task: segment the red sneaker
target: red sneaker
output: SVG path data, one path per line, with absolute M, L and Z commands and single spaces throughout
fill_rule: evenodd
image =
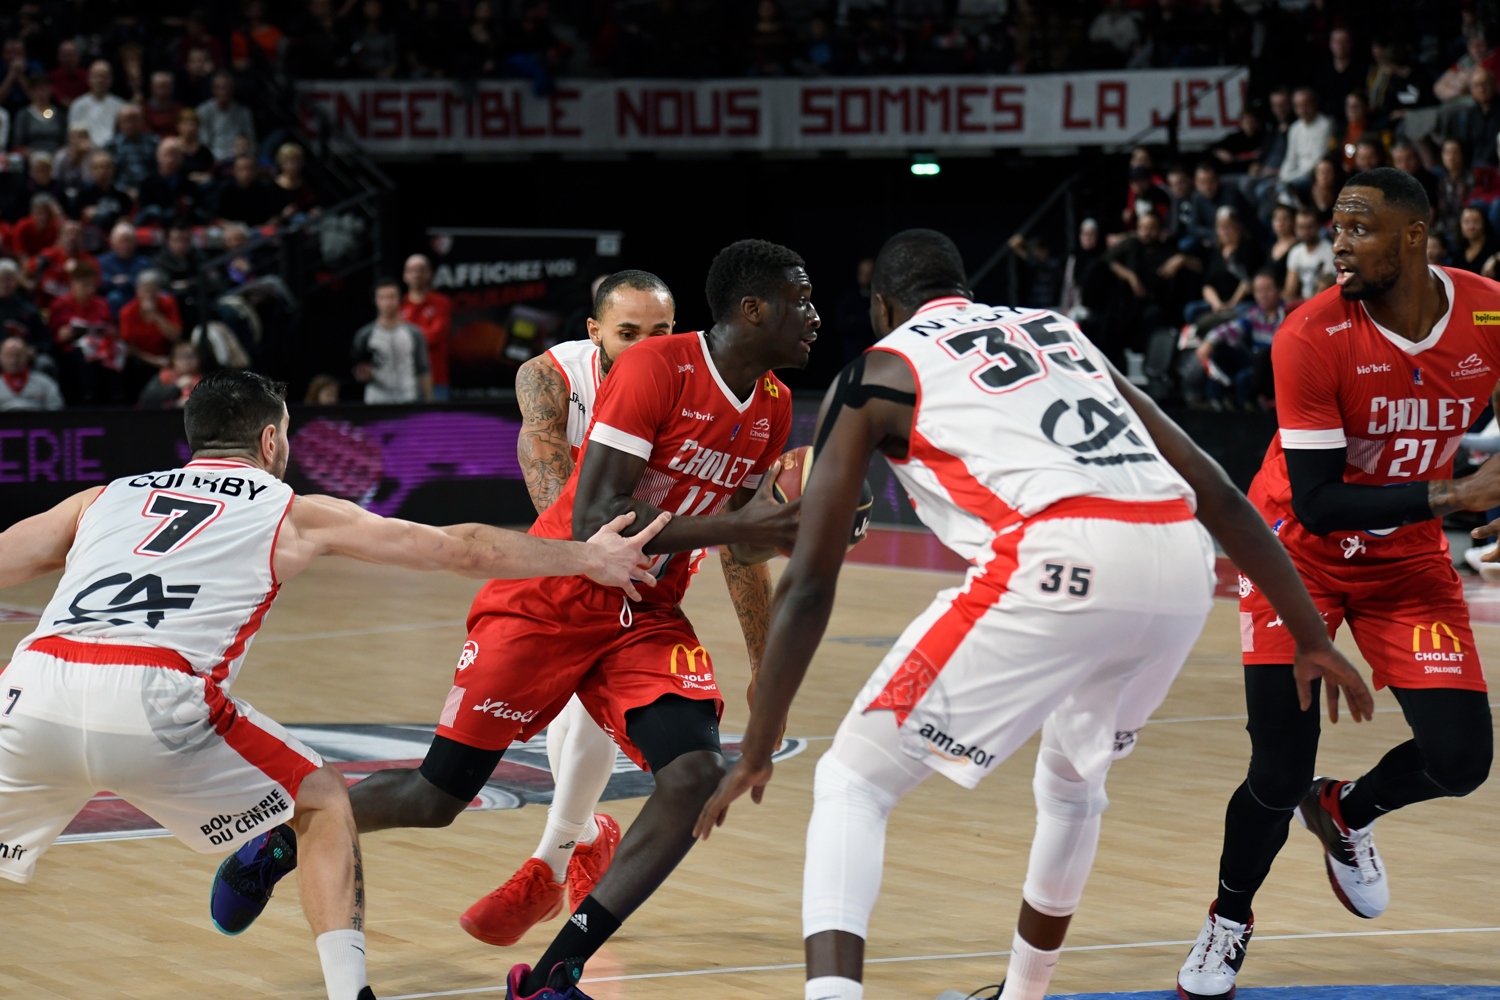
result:
M 566 877 L 570 909 L 574 913 L 592 891 L 609 867 L 621 838 L 621 832 L 617 822 L 608 814 L 595 814 L 594 818 L 598 829 L 598 834 L 594 842 L 588 845 L 581 844 L 576 847 L 568 865 Z
M 513 946 L 532 927 L 557 915 L 562 908 L 564 887 L 554 881 L 551 868 L 541 859 L 529 858 L 507 882 L 472 905 L 460 918 L 459 923 L 468 934 L 485 943 L 498 946 Z

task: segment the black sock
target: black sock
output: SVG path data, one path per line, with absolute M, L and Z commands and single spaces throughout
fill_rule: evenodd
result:
M 1381 815 L 1412 803 L 1444 795 L 1426 774 L 1423 756 L 1415 741 L 1411 740 L 1392 748 L 1375 767 L 1358 779 L 1340 800 L 1340 811 L 1346 825 L 1357 829 L 1367 826 Z
M 1226 810 L 1224 844 L 1220 862 L 1219 887 L 1215 912 L 1226 919 L 1243 924 L 1249 920 L 1254 896 L 1269 873 L 1272 862 L 1287 839 L 1291 810 L 1270 809 L 1256 800 L 1247 783 L 1242 783 L 1231 798 Z
M 579 982 L 584 964 L 621 927 L 621 922 L 590 895 L 562 928 L 521 985 L 521 996 L 531 996 L 548 985 L 560 992 Z

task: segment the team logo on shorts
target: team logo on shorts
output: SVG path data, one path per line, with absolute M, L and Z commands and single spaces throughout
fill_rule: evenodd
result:
M 1433 621 L 1428 629 L 1419 624 L 1413 627 L 1412 650 L 1416 661 L 1424 664 L 1424 674 L 1462 674 L 1465 656 L 1461 642 L 1452 628 L 1445 622 Z M 1445 637 L 1451 647 L 1451 652 L 1444 649 Z M 1431 648 L 1424 650 L 1424 645 Z
M 1250 579 L 1243 574 L 1239 574 L 1238 580 L 1239 582 L 1239 596 L 1241 600 L 1248 598 L 1254 591 L 1254 586 Z
M 1364 553 L 1366 550 L 1365 542 L 1356 536 L 1350 535 L 1340 540 L 1340 545 L 1343 551 L 1343 556 L 1346 560 L 1351 559 L 1356 555 Z
M 471 639 L 465 641 L 457 665 L 457 669 L 461 671 L 472 665 L 476 660 L 479 649 L 478 643 Z

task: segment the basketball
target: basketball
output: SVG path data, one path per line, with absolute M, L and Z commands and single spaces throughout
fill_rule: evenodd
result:
M 784 453 L 778 461 L 778 472 L 772 489 L 773 495 L 778 502 L 788 503 L 800 498 L 813 464 L 812 446 L 801 446 Z M 865 537 L 868 531 L 873 503 L 873 492 L 867 480 L 862 485 L 861 494 L 848 544 L 850 550 Z M 789 551 L 780 550 L 783 555 L 791 556 Z

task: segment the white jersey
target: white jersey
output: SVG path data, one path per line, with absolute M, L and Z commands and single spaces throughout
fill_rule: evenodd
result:
M 566 380 L 569 392 L 567 434 L 575 463 L 591 421 L 594 402 L 601 379 L 599 368 L 599 348 L 589 340 L 564 341 L 546 352 Z
M 166 648 L 182 656 L 195 673 L 228 689 L 279 588 L 272 563 L 276 538 L 294 497 L 294 490 L 268 472 L 235 460 L 203 459 L 177 469 L 118 479 L 110 483 L 81 516 L 62 578 L 35 631 L 19 644 L 18 653 L 40 637 L 60 636 L 79 641 Z
M 1137 415 L 1115 389 L 1104 358 L 1071 320 L 1049 310 L 1000 308 L 949 296 L 930 302 L 873 348 L 903 356 L 916 374 L 918 399 L 908 459 L 890 462 L 920 517 L 947 546 L 972 561 L 985 562 L 995 538 L 1005 528 L 1069 497 L 1093 496 L 1126 501 L 1196 500 L 1191 488 L 1162 457 Z

